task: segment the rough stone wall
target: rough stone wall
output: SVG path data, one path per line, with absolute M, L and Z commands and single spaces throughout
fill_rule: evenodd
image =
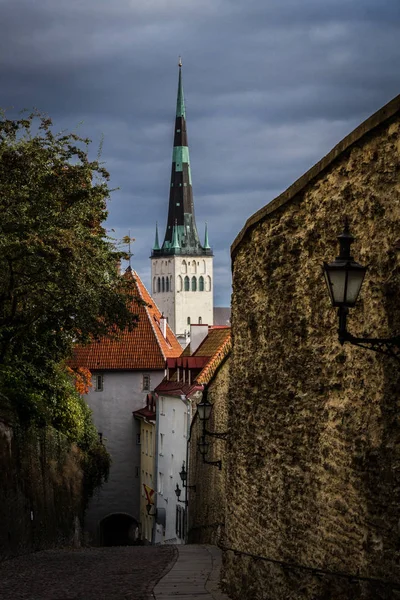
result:
M 357 307 L 351 310 L 347 328 L 356 336 L 386 337 L 400 331 L 400 134 L 399 110 L 393 116 L 363 135 L 309 180 L 294 184 L 297 190 L 289 201 L 279 202 L 246 230 L 233 251 L 232 361 L 229 400 L 229 426 L 236 431 L 230 439 L 227 475 L 226 547 L 284 562 L 400 582 L 400 367 L 396 360 L 347 344 L 342 347 L 338 344 L 336 311 L 331 308 L 321 270 L 321 262 L 333 260 L 338 253 L 337 236 L 343 229 L 343 217 L 349 216 L 351 233 L 356 237 L 352 252 L 357 261 L 370 265 Z M 224 575 L 231 598 L 239 600 L 379 599 L 400 597 L 393 587 L 371 582 L 361 582 L 289 568 L 228 551 L 224 552 Z
M 14 556 L 64 544 L 78 544 L 80 536 L 79 525 L 82 515 L 82 482 L 83 474 L 79 463 L 78 448 L 70 446 L 64 438 L 53 430 L 28 430 L 24 432 L 0 419 L 0 560 Z
M 189 516 L 188 539 L 189 543 L 195 543 L 216 544 L 222 539 L 224 531 L 226 496 L 225 482 L 226 474 L 226 441 L 211 437 L 206 437 L 210 444 L 210 450 L 206 458 L 211 461 L 222 460 L 222 470 L 215 466 L 204 464 L 202 457 L 197 448 L 197 442 L 202 434 L 202 424 L 196 415 L 191 426 L 190 444 L 189 485 L 196 485 L 196 491 L 189 490 Z M 229 379 L 229 357 L 221 366 L 209 387 L 208 398 L 213 405 L 211 416 L 206 426 L 210 432 L 225 432 L 227 428 L 228 416 L 227 410 Z

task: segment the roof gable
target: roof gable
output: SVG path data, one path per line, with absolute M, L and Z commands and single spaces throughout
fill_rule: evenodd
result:
M 177 357 L 182 353 L 182 348 L 170 328 L 166 324 L 166 337 L 163 336 L 160 322 L 162 315 L 137 273 L 128 269 L 125 276 L 133 278 L 138 297 L 147 303 L 144 305 L 132 300 L 131 309 L 133 313 L 138 314 L 139 318 L 137 326 L 131 331 L 126 330 L 120 331 L 116 338 L 104 338 L 85 346 L 76 346 L 70 363 L 71 367 L 85 367 L 91 370 L 154 370 L 165 369 L 166 358 Z

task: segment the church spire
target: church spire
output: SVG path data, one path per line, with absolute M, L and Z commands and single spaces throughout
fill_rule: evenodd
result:
M 211 248 L 204 249 L 200 242 L 195 220 L 190 162 L 186 126 L 186 116 L 182 77 L 182 62 L 179 58 L 179 72 L 175 122 L 174 141 L 170 187 L 168 218 L 164 241 L 160 250 L 153 249 L 153 255 L 168 255 L 172 254 L 193 255 L 211 254 Z
M 159 242 L 158 227 L 158 222 L 156 222 L 156 223 L 155 242 L 153 248 L 153 250 L 160 250 Z

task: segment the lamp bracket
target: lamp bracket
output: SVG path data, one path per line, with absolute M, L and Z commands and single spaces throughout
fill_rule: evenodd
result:
M 204 464 L 208 464 L 214 466 L 218 466 L 219 470 L 223 469 L 222 468 L 222 462 L 221 460 L 213 461 L 207 461 L 203 456 L 203 462 Z
M 217 439 L 226 440 L 229 432 L 228 431 L 224 432 L 211 432 L 204 428 L 203 430 L 203 434 L 206 435 L 217 438 Z
M 340 343 L 348 342 L 359 347 L 392 357 L 400 362 L 400 336 L 395 336 L 391 338 L 358 338 L 347 332 L 343 336 L 343 331 L 340 338 Z
M 193 489 L 195 493 L 196 491 L 196 485 L 186 485 L 183 481 L 182 486 L 182 487 L 188 489 Z
M 347 331 L 346 322 L 348 311 L 348 307 L 340 307 L 338 311 L 339 323 L 338 335 L 339 340 L 342 345 L 346 342 L 348 342 L 359 347 L 392 357 L 400 362 L 400 335 L 389 338 L 362 338 L 356 337 Z

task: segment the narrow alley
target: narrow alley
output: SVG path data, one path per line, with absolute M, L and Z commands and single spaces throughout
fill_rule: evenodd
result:
M 195 545 L 181 546 L 133 546 L 48 550 L 22 556 L 0 563 L 0 600 L 169 600 L 173 598 L 177 600 L 199 599 L 204 600 L 228 600 L 227 596 L 220 592 L 219 585 L 220 552 L 216 547 Z

